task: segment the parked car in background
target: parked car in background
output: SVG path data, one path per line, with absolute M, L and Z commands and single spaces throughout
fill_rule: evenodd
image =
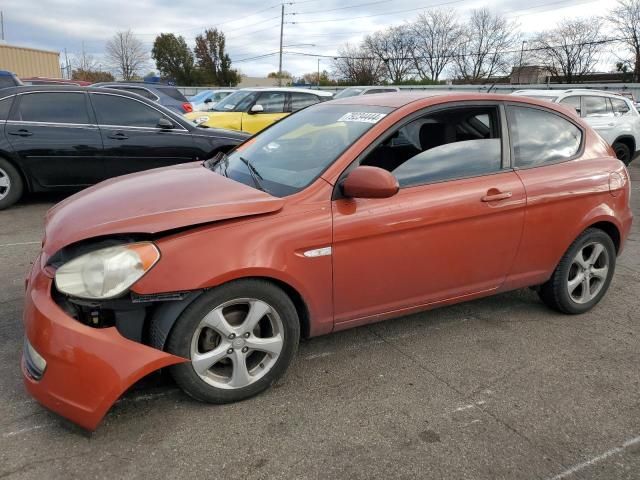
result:
M 137 94 L 160 104 L 179 114 L 185 114 L 193 111 L 192 105 L 182 93 L 174 86 L 160 84 L 156 83 L 138 82 L 104 82 L 93 84 L 94 87 L 115 89 Z
M 253 134 L 260 131 L 293 112 L 309 106 L 332 98 L 332 94 L 329 92 L 299 88 L 251 88 L 241 89 L 236 91 L 219 102 L 208 112 L 193 112 L 185 116 L 196 123 L 214 127 L 245 131 Z
M 92 84 L 92 82 L 79 80 L 60 79 L 43 77 L 30 77 L 26 78 L 21 78 L 23 85 L 67 85 L 84 86 L 88 86 Z
M 351 96 L 367 95 L 383 93 L 389 93 L 398 92 L 401 90 L 397 87 L 375 86 L 364 86 L 360 87 L 349 87 L 337 93 L 334 97 L 335 99 L 353 97 Z
M 208 111 L 217 103 L 237 90 L 233 89 L 220 89 L 218 90 L 207 90 L 200 92 L 194 96 L 190 97 L 190 102 L 194 111 Z
M 575 115 L 556 105 L 522 97 L 477 94 L 397 94 L 353 97 L 315 105 L 286 118 L 229 153 L 203 163 L 174 166 L 113 180 L 83 192 L 53 208 L 47 216 L 42 250 L 27 280 L 23 372 L 26 389 L 43 405 L 88 429 L 95 429 L 111 405 L 135 382 L 155 370 L 167 367 L 179 386 L 195 399 L 213 403 L 235 402 L 260 393 L 282 376 L 294 357 L 300 337 L 311 337 L 415 312 L 529 286 L 535 287 L 545 305 L 565 314 L 580 314 L 594 308 L 606 293 L 632 223 L 629 174 L 601 137 Z
M 0 89 L 8 87 L 18 86 L 23 84 L 19 78 L 13 73 L 9 71 L 4 70 L 0 70 Z
M 24 192 L 77 189 L 97 183 L 107 178 L 152 168 L 210 158 L 219 152 L 229 150 L 249 136 L 235 131 L 200 128 L 161 105 L 127 92 L 102 88 L 62 86 L 23 86 L 0 90 L 0 121 L 3 127 L 0 131 L 0 210 L 16 202 Z M 167 194 L 172 195 L 169 186 Z
M 525 96 L 549 101 L 562 104 L 572 108 L 604 138 L 613 148 L 617 157 L 627 165 L 640 154 L 640 116 L 633 102 L 625 96 L 600 91 L 585 89 L 555 90 L 536 90 L 517 90 L 513 95 Z

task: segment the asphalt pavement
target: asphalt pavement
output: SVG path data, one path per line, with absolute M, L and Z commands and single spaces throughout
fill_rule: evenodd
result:
M 0 214 L 0 479 L 184 478 L 215 479 L 554 479 L 640 480 L 640 159 L 630 168 L 633 180 L 632 204 L 637 218 L 608 294 L 594 310 L 581 316 L 566 316 L 549 311 L 528 289 L 414 315 L 303 342 L 290 372 L 272 389 L 252 399 L 232 405 L 212 406 L 192 401 L 165 377 L 152 378 L 126 394 L 111 410 L 97 431 L 90 435 L 40 407 L 24 391 L 19 366 L 23 334 L 22 320 L 24 277 L 40 246 L 43 213 L 61 196 L 35 196 Z

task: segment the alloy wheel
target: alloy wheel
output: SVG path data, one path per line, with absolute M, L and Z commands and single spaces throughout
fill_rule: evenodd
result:
M 11 188 L 11 181 L 9 176 L 7 172 L 0 167 L 0 200 L 4 199 L 9 193 Z
M 568 292 L 572 300 L 579 304 L 587 303 L 594 299 L 601 291 L 606 282 L 609 270 L 610 262 L 609 255 L 606 248 L 600 243 L 596 242 L 591 242 L 582 247 L 576 255 L 569 269 L 569 273 L 567 281 Z
M 251 298 L 243 298 L 226 302 L 209 312 L 201 321 L 192 338 L 190 351 L 192 367 L 198 376 L 208 384 L 218 388 L 229 389 L 238 389 L 253 384 L 270 371 L 275 364 L 284 345 L 284 329 L 282 321 L 275 309 L 264 301 Z

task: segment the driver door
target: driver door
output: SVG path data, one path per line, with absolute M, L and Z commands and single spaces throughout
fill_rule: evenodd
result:
M 199 152 L 188 131 L 175 121 L 157 109 L 138 100 L 128 97 L 105 93 L 93 92 L 90 96 L 102 137 L 104 148 L 104 162 L 107 178 L 165 166 L 197 160 Z M 161 118 L 175 124 L 173 129 L 158 128 Z
M 256 100 L 253 106 L 259 105 L 263 108 L 262 112 L 252 112 L 251 109 L 247 112 L 243 112 L 242 117 L 242 130 L 249 133 L 254 134 L 269 126 L 289 114 L 287 111 L 287 106 L 289 102 L 289 93 L 282 91 L 265 91 L 260 94 Z

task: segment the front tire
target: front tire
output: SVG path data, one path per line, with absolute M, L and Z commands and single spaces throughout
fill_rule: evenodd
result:
M 278 286 L 263 280 L 251 279 L 232 282 L 205 293 L 184 311 L 172 329 L 167 344 L 167 351 L 192 361 L 170 367 L 170 371 L 177 384 L 190 396 L 200 401 L 212 403 L 227 403 L 242 400 L 258 394 L 270 386 L 285 373 L 297 350 L 300 334 L 300 327 L 297 312 L 289 297 Z
M 612 239 L 602 230 L 591 228 L 581 234 L 569 248 L 560 261 L 549 281 L 542 285 L 539 291 L 539 296 L 546 305 L 564 314 L 579 314 L 587 312 L 600 301 L 608 289 L 615 270 L 616 252 Z
M 621 142 L 615 142 L 612 147 L 615 153 L 617 158 L 623 162 L 627 167 L 631 162 L 632 154 L 630 148 L 625 144 Z
M 22 195 L 24 187 L 21 175 L 13 165 L 3 158 L 0 158 L 0 210 L 6 209 L 18 201 Z

